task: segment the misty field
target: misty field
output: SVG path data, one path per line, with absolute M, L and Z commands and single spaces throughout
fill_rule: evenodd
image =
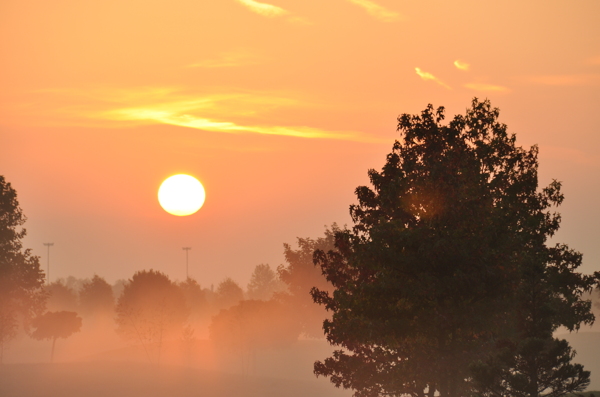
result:
M 317 396 L 342 396 L 351 394 L 337 390 L 325 382 L 276 378 L 248 377 L 234 374 L 167 365 L 158 368 L 147 364 L 128 362 L 88 362 L 84 363 L 22 364 L 5 365 L 0 374 L 1 383 L 0 390 L 2 396 L 56 397 L 81 396 L 91 397 L 110 396 L 142 396 L 146 397 L 157 396 L 213 396 L 217 397 L 242 396 Z
M 289 348 L 261 352 L 252 360 L 244 360 L 238 354 L 217 354 L 208 340 L 198 340 L 191 350 L 184 349 L 178 341 L 165 347 L 161 365 L 149 364 L 141 347 L 124 345 L 117 349 L 103 350 L 109 340 L 101 338 L 94 344 L 85 343 L 84 334 L 62 342 L 57 348 L 56 363 L 48 363 L 49 343 L 35 342 L 25 339 L 17 341 L 7 353 L 7 363 L 0 367 L 0 395 L 4 397 L 21 396 L 35 397 L 110 396 L 152 397 L 157 396 L 198 396 L 231 397 L 258 396 L 264 397 L 287 396 L 295 397 L 308 396 L 351 396 L 351 391 L 337 389 L 326 379 L 313 377 L 312 366 L 314 360 L 323 358 L 332 350 L 324 340 L 301 340 Z M 578 353 L 574 361 L 582 364 L 592 372 L 592 381 L 588 390 L 600 390 L 600 332 L 582 332 L 563 335 Z
M 13 346 L 6 358 L 7 363 L 0 367 L 0 396 L 60 397 L 81 396 L 91 397 L 100 396 L 213 396 L 218 397 L 269 396 L 350 396 L 352 392 L 337 389 L 325 378 L 316 379 L 312 372 L 312 361 L 324 357 L 330 350 L 325 341 L 301 340 L 289 348 L 262 352 L 253 359 L 244 361 L 236 353 L 216 355 L 209 341 L 199 339 L 191 351 L 183 351 L 178 342 L 165 346 L 161 364 L 149 364 L 141 346 L 129 346 L 103 351 L 102 339 L 96 344 L 83 343 L 83 338 L 72 337 L 72 341 L 62 341 L 62 348 L 57 347 L 56 363 L 48 363 L 49 343 L 33 343 L 24 339 Z M 28 354 L 22 355 L 18 354 L 23 347 Z

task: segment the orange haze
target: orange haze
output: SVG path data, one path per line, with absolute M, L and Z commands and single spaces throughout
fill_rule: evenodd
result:
M 205 287 L 229 276 L 245 286 L 255 265 L 268 262 L 273 268 L 283 262 L 283 242 L 294 243 L 296 237 L 318 237 L 331 222 L 349 223 L 348 206 L 354 202 L 353 189 L 368 182 L 367 169 L 381 167 L 396 137 L 396 116 L 421 111 L 429 103 L 446 106 L 448 116 L 464 111 L 473 97 L 490 98 L 522 145 L 540 144 L 540 180 L 545 186 L 553 177 L 564 182 L 563 227 L 557 238 L 584 253 L 584 273 L 600 269 L 599 231 L 600 154 L 597 114 L 600 101 L 600 2 L 592 0 L 575 2 L 519 1 L 490 2 L 470 1 L 401 2 L 389 0 L 271 0 L 79 1 L 3 0 L 0 13 L 0 172 L 15 188 L 28 221 L 26 247 L 32 247 L 46 269 L 46 242 L 52 242 L 50 278 L 103 276 L 110 281 L 131 277 L 136 270 L 153 268 L 181 281 L 185 276 L 185 246 L 189 246 L 190 274 Z M 174 217 L 161 210 L 155 195 L 162 180 L 178 172 L 193 175 L 203 182 L 208 196 L 201 211 L 189 217 Z

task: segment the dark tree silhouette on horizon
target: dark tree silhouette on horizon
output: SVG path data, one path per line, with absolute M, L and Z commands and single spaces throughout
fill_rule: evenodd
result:
M 498 122 L 499 111 L 486 102 L 474 99 L 471 108 L 444 126 L 444 109 L 429 105 L 420 115 L 402 115 L 397 119 L 402 141 L 396 141 L 381 172 L 369 170 L 372 187 L 360 186 L 355 190 L 359 203 L 350 207 L 354 228 L 335 232 L 336 251 L 316 251 L 313 259 L 335 288 L 332 293 L 319 288 L 312 289 L 313 299 L 333 313 L 332 319 L 325 322 L 325 333 L 329 342 L 342 348 L 331 357 L 315 364 L 315 374 L 326 376 L 337 386 L 355 389 L 355 396 L 408 395 L 416 397 L 455 397 L 468 395 L 537 397 L 546 394 L 553 397 L 584 389 L 589 382 L 589 373 L 570 361 L 573 357 L 566 341 L 554 340 L 551 333 L 560 325 L 575 330 L 594 321 L 589 304 L 581 295 L 592 288 L 600 275 L 586 276 L 576 272 L 582 256 L 563 245 L 548 247 L 545 241 L 559 229 L 560 216 L 549 209 L 562 203 L 561 184 L 555 181 L 539 192 L 537 174 L 537 146 L 527 150 L 515 145 L 516 136 L 507 134 L 507 126 Z
M 23 249 L 22 240 L 26 234 L 26 229 L 22 228 L 26 218 L 19 205 L 15 189 L 0 174 L 0 363 L 2 363 L 4 350 L 7 343 L 16 336 L 20 322 L 26 328 L 30 319 L 44 310 L 45 296 L 43 292 L 44 274 L 40 267 L 39 258 L 32 255 L 30 249 Z

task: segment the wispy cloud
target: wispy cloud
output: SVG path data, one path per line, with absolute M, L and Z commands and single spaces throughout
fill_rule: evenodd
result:
M 376 18 L 385 22 L 392 22 L 400 19 L 401 17 L 399 13 L 389 10 L 369 0 L 348 0 L 348 1 L 365 9 L 367 13 Z
M 509 92 L 510 90 L 509 88 L 497 85 L 488 84 L 484 83 L 468 83 L 463 86 L 465 87 L 476 91 L 485 92 Z
M 524 79 L 531 83 L 543 85 L 560 86 L 574 86 L 593 85 L 600 84 L 600 74 L 573 74 L 569 75 L 551 75 L 529 76 Z
M 117 120 L 124 120 L 148 122 L 153 122 L 197 129 L 206 131 L 228 133 L 251 133 L 287 136 L 303 138 L 321 138 L 345 140 L 360 140 L 357 133 L 351 132 L 332 132 L 320 129 L 303 126 L 296 126 L 292 127 L 284 126 L 246 125 L 228 121 L 221 121 L 199 117 L 189 114 L 182 114 L 175 112 L 156 110 L 149 108 L 129 108 L 125 109 L 118 109 L 104 114 L 108 117 Z
M 454 66 L 460 70 L 464 71 L 468 71 L 470 69 L 470 65 L 467 63 L 460 60 L 457 60 L 453 62 Z
M 64 102 L 77 103 L 71 106 L 61 106 L 60 113 L 70 122 L 85 120 L 92 123 L 116 123 L 119 127 L 139 125 L 166 124 L 212 132 L 227 133 L 248 133 L 316 139 L 330 139 L 365 142 L 379 142 L 376 138 L 357 131 L 332 131 L 304 125 L 299 126 L 273 125 L 264 122 L 266 113 L 281 107 L 294 107 L 309 106 L 304 101 L 266 92 L 214 94 L 191 92 L 174 87 L 146 87 L 136 89 L 122 90 L 112 90 L 108 89 L 79 91 L 57 90 L 45 92 L 60 95 Z M 65 101 L 64 97 L 71 97 L 71 101 Z
M 232 51 L 226 52 L 215 58 L 203 60 L 186 66 L 188 67 L 197 68 L 216 68 L 235 67 L 249 65 L 254 65 L 260 63 L 259 57 L 246 50 L 236 50 Z
M 258 2 L 253 0 L 237 0 L 238 2 L 247 7 L 251 11 L 263 16 L 268 17 L 278 17 L 288 15 L 289 11 L 279 7 L 270 4 Z
M 415 70 L 416 72 L 423 80 L 428 81 L 428 80 L 433 81 L 439 84 L 448 89 L 452 88 L 446 84 L 430 73 L 428 72 L 422 71 L 420 68 L 416 67 Z

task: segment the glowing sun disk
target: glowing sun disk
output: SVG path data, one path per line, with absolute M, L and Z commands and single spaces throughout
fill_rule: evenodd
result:
M 165 211 L 173 215 L 180 216 L 185 216 L 190 215 L 198 211 L 204 203 L 205 199 L 205 190 L 201 183 L 195 178 L 189 175 L 183 174 L 178 174 L 167 178 L 161 185 L 158 192 L 158 199 L 161 206 Z

